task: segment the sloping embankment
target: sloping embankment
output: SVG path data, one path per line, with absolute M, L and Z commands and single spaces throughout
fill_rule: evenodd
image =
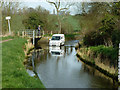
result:
M 20 38 L 15 38 L 15 39 L 8 42 L 6 42 L 2 43 L 2 54 L 3 52 L 2 57 L 2 87 L 5 88 L 44 88 L 44 86 L 40 80 L 36 78 L 32 77 L 30 77 L 26 71 L 25 66 L 24 68 L 23 62 L 25 57 L 24 50 L 23 52 L 24 47 L 23 47 L 26 42 L 26 39 Z
M 111 48 L 101 46 L 95 47 L 87 47 L 89 48 L 84 47 L 80 48 L 77 46 L 76 47 L 77 53 L 77 57 L 82 61 L 87 64 L 93 67 L 94 67 L 101 72 L 117 81 L 118 81 L 118 73 L 117 64 L 117 60 L 115 60 L 115 57 L 117 56 L 114 56 L 116 51 Z M 112 52 L 110 53 L 108 55 L 108 52 Z

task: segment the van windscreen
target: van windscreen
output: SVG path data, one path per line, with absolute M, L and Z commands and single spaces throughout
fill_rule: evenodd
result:
M 60 40 L 60 36 L 53 36 L 51 40 Z

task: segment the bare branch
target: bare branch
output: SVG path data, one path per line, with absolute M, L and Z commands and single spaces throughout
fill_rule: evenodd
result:
M 60 7 L 60 0 L 59 0 L 58 5 L 58 10 Z
M 68 10 L 70 8 L 61 8 L 60 11 L 63 10 Z
M 55 2 L 53 2 L 46 0 L 47 2 L 53 4 L 54 5 L 57 10 L 58 8 Z
M 72 2 L 73 3 L 70 3 L 68 2 L 65 7 L 68 8 L 69 8 L 74 5 L 76 4 Z
M 60 11 L 65 13 L 63 13 L 65 16 L 66 13 L 65 12 L 70 8 L 71 5 L 72 7 L 73 3 L 64 5 L 64 7 L 61 7 L 61 2 L 62 4 L 61 0 L 57 0 L 56 2 L 54 1 L 55 2 L 48 0 L 46 0 L 47 2 L 53 4 L 55 6 L 57 13 L 58 20 L 60 31 L 61 33 L 61 19 L 60 21 L 61 18 L 59 16 L 60 12 L 59 14 Z M 64 15 L 63 18 L 64 20 Z

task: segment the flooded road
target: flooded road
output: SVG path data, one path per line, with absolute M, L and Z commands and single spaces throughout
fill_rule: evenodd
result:
M 38 75 L 38 76 L 41 80 L 47 89 L 48 88 L 107 88 L 116 87 L 113 84 L 111 79 L 105 76 L 98 71 L 91 67 L 85 64 L 79 60 L 76 56 L 75 44 L 79 41 L 76 40 L 71 40 L 73 41 L 67 41 L 65 45 L 66 46 L 58 47 L 52 47 L 46 46 L 41 44 L 41 48 L 44 50 L 36 51 L 34 52 L 35 62 L 35 71 Z

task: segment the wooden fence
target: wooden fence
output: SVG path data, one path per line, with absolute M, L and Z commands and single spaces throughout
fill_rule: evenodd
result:
M 44 35 L 44 31 L 40 31 L 40 33 L 38 30 L 28 29 L 23 29 L 25 30 L 20 30 L 17 32 L 18 36 L 26 37 L 31 38 L 33 38 L 33 36 L 36 38 L 42 37 Z

